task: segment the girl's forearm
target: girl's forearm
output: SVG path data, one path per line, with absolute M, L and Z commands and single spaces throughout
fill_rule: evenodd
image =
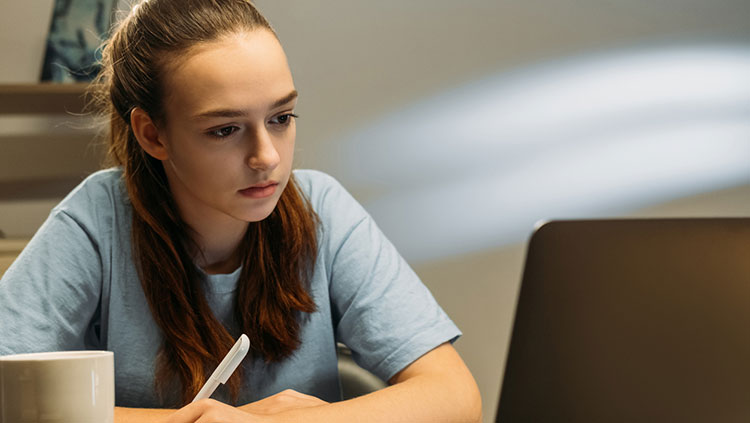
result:
M 288 411 L 274 416 L 273 421 L 292 423 L 299 423 L 325 422 L 329 423 L 346 422 L 402 422 L 417 423 L 422 422 L 481 423 L 481 400 L 472 387 L 458 386 L 461 382 L 425 376 L 421 376 L 368 395 L 347 401 Z
M 115 407 L 114 420 L 115 423 L 158 423 L 164 420 L 168 416 L 174 413 L 177 410 L 169 409 L 157 409 L 137 408 Z
M 289 410 L 271 417 L 271 421 L 288 423 L 337 422 L 401 422 L 418 423 L 452 422 L 480 423 L 482 418 L 480 393 L 471 374 L 451 345 L 447 344 L 437 348 L 418 360 L 402 374 L 395 377 L 391 386 L 373 393 L 347 401 Z

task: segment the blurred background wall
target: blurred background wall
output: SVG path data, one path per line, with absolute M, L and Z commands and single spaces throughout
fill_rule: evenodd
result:
M 745 0 L 566 0 L 362 1 L 258 0 L 257 4 L 274 25 L 287 52 L 299 93 L 297 166 L 321 169 L 337 177 L 367 208 L 465 333 L 456 345 L 478 381 L 483 397 L 486 422 L 494 418 L 527 238 L 539 219 L 615 216 L 747 216 L 750 205 L 750 3 Z M 0 121 L 0 223 L 7 237 L 28 238 L 63 192 L 40 190 L 46 195 L 22 196 L 6 187 L 24 178 L 53 184 L 56 177 L 79 178 L 96 168 L 98 157 L 76 130 L 59 119 L 3 116 Z M 0 26 L 1 83 L 10 80 L 4 65 L 13 59 L 15 44 L 9 26 Z M 66 143 L 28 137 L 37 131 L 59 132 Z M 4 0 L 2 8 L 24 10 L 32 2 Z

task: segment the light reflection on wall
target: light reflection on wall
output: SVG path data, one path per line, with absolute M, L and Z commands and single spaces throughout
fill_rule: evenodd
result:
M 348 136 L 342 168 L 336 172 L 351 188 L 383 193 L 365 200 L 364 205 L 408 260 L 431 259 L 524 240 L 538 219 L 616 215 L 641 207 L 688 195 L 750 182 L 750 46 L 688 46 L 622 51 L 577 58 L 498 75 L 438 95 L 384 117 L 381 121 Z

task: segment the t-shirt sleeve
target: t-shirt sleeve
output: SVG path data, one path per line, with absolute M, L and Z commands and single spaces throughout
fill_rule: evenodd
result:
M 343 342 L 352 350 L 355 361 L 361 366 L 386 381 L 423 355 L 443 343 L 453 341 L 461 335 L 460 331 L 437 303 L 429 291 L 368 214 L 332 177 L 319 212 L 332 249 L 330 260 L 330 296 L 337 341 Z
M 102 283 L 101 261 L 94 240 L 81 225 L 63 211 L 54 210 L 0 280 L 0 355 L 29 352 L 87 349 L 92 343 L 86 339 L 93 335 L 92 320 L 99 304 Z

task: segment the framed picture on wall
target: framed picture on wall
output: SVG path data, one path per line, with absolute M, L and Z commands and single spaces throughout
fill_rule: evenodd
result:
M 47 41 L 46 50 L 42 68 L 41 81 L 66 82 L 82 82 L 92 80 L 97 74 L 99 70 L 98 62 L 100 58 L 99 46 L 107 36 L 117 4 L 117 0 L 55 0 L 53 14 Z

